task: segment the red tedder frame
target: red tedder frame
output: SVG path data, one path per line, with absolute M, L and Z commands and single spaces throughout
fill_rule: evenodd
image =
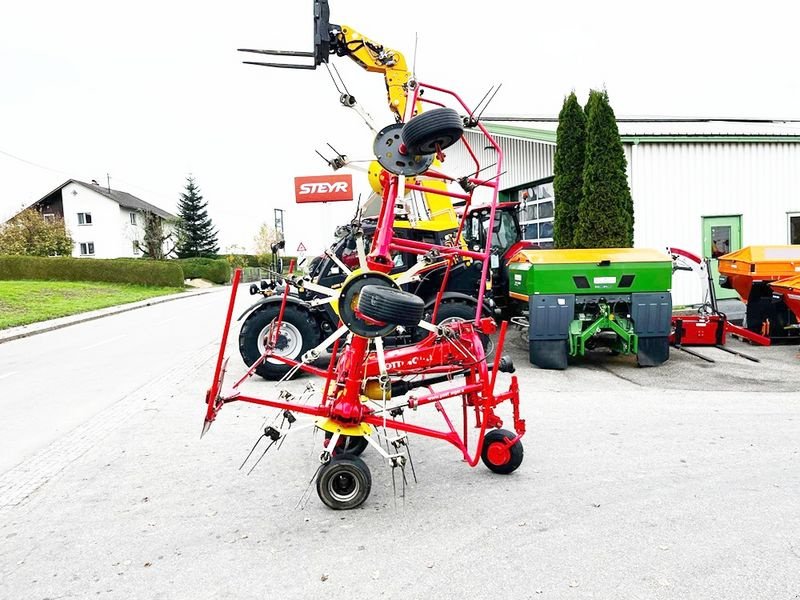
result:
M 457 448 L 472 467 L 480 460 L 486 429 L 502 427 L 502 421 L 494 410 L 501 402 L 510 401 L 515 438 L 506 441 L 509 448 L 525 434 L 525 421 L 520 417 L 518 380 L 514 375 L 507 390 L 495 393 L 507 323 L 501 323 L 494 363 L 489 367 L 479 334 L 492 334 L 498 329 L 495 321 L 481 314 L 491 256 L 492 227 L 487 232 L 486 246 L 480 251 L 470 250 L 459 244 L 446 246 L 398 238 L 393 234 L 394 210 L 400 189 L 429 191 L 423 184 L 407 183 L 398 175 L 390 175 L 384 190 L 382 207 L 370 252 L 366 257 L 366 271 L 388 274 L 393 266 L 391 253 L 400 251 L 422 255 L 434 255 L 447 263 L 447 274 L 454 261 L 462 259 L 482 261 L 482 275 L 478 291 L 475 321 L 457 322 L 441 327 L 420 323 L 430 333 L 416 344 L 383 350 L 382 342 L 352 334 L 345 340 L 336 339 L 328 368 L 320 369 L 305 361 L 296 361 L 274 353 L 268 339 L 265 353 L 233 387 L 223 391 L 225 365 L 224 356 L 240 274 L 238 269 L 235 274 L 220 347 L 212 383 L 206 397 L 207 406 L 203 432 L 207 430 L 225 403 L 239 401 L 307 415 L 347 428 L 368 425 L 445 440 Z M 279 399 L 261 398 L 243 393 L 239 388 L 260 363 L 267 359 L 279 361 L 325 380 L 318 405 L 301 404 Z M 484 142 L 495 150 L 493 167 L 483 167 L 465 135 L 460 138 L 475 166 L 475 176 L 459 179 L 467 194 L 437 189 L 430 191 L 464 201 L 466 205 L 458 229 L 459 240 L 475 188 L 487 188 L 491 191 L 490 222 L 494 221 L 504 152 L 480 122 L 472 123 L 485 137 Z M 364 399 L 366 382 L 399 382 L 403 377 L 433 374 L 444 389 L 419 386 L 420 392 L 407 394 L 405 399 L 394 399 L 382 409 L 376 409 Z M 456 93 L 440 87 L 419 83 L 409 95 L 409 106 L 427 102 L 443 107 L 441 102 L 430 100 L 429 96 L 449 98 L 469 115 L 473 113 Z M 414 409 L 431 404 L 441 413 L 443 425 L 439 428 L 419 426 L 394 417 L 397 407 Z M 443 403 L 452 399 L 460 399 L 459 415 L 464 429 L 458 432 Z M 418 177 L 455 182 L 458 178 L 430 169 Z M 474 414 L 477 439 L 474 445 L 468 443 L 467 424 L 470 411 Z M 272 340 L 277 338 L 289 292 L 287 284 L 279 317 L 273 325 Z M 446 274 L 434 308 L 434 320 L 447 280 Z M 492 168 L 491 176 L 478 179 L 477 174 Z M 444 154 L 440 151 L 438 158 L 443 162 Z

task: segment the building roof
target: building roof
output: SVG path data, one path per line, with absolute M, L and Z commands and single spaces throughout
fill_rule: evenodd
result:
M 107 188 L 100 185 L 95 185 L 72 179 L 66 183 L 73 182 L 82 185 L 116 202 L 123 207 L 139 211 L 148 211 L 166 219 L 174 219 L 176 216 L 162 209 L 126 192 Z
M 165 219 L 175 219 L 176 216 L 162 209 L 124 191 L 110 189 L 110 188 L 74 179 L 70 179 L 65 182 L 32 204 L 32 206 L 37 204 L 62 189 L 67 185 L 71 183 L 75 183 L 100 194 L 126 208 L 137 211 L 149 211 Z
M 634 118 L 618 118 L 617 122 L 622 143 L 672 142 L 677 143 L 706 142 L 730 143 L 765 142 L 800 142 L 800 122 L 793 120 L 780 121 L 774 120 L 711 118 L 659 118 L 638 117 Z M 558 121 L 556 117 L 484 117 L 480 119 L 491 133 L 551 143 L 555 143 Z

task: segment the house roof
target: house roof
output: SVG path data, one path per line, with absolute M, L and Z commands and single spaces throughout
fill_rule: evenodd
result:
M 176 216 L 162 209 L 126 192 L 84 182 L 72 179 L 70 181 L 84 186 L 116 202 L 123 207 L 139 211 L 148 211 L 166 219 L 174 219 Z
M 126 208 L 138 211 L 149 211 L 165 219 L 175 219 L 176 216 L 156 206 L 126 192 L 112 189 L 74 179 L 69 179 L 32 204 L 31 206 L 35 205 L 62 189 L 67 185 L 71 183 L 75 183 L 100 194 Z
M 743 143 L 752 142 L 800 142 L 800 122 L 791 120 L 784 121 L 772 120 L 713 118 L 662 118 L 633 117 L 617 119 L 620 136 L 623 143 L 644 143 L 671 142 L 676 143 L 699 142 Z M 482 117 L 482 121 L 489 131 L 496 134 L 551 143 L 555 143 L 558 118 L 551 117 Z

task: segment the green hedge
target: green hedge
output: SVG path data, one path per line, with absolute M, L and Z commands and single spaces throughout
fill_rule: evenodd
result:
M 198 278 L 203 279 L 220 284 L 225 284 L 229 282 L 231 277 L 231 269 L 227 259 L 193 258 L 188 258 L 172 261 L 181 264 L 185 279 L 193 279 Z
M 95 281 L 167 287 L 183 287 L 184 275 L 181 266 L 175 261 L 161 261 L 138 259 L 100 259 L 56 257 L 6 256 L 0 256 L 0 280 L 51 280 L 74 281 Z

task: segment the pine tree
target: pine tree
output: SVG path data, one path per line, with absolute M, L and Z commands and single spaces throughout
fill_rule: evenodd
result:
M 555 197 L 554 230 L 554 244 L 556 248 L 574 248 L 575 232 L 578 219 L 578 210 L 583 194 L 583 175 L 586 139 L 586 117 L 573 91 L 565 100 L 559 116 L 559 122 L 557 130 L 557 145 L 554 161 L 554 189 Z
M 578 210 L 578 221 L 575 234 L 575 246 L 580 248 L 633 247 L 633 204 L 627 180 L 626 169 L 627 165 L 614 114 L 610 105 L 607 92 L 592 90 L 586 106 L 587 129 L 585 163 L 583 175 L 583 197 Z
M 179 217 L 178 229 L 179 235 L 177 247 L 178 258 L 199 257 L 214 257 L 218 252 L 217 233 L 207 212 L 208 203 L 204 201 L 199 189 L 196 185 L 194 179 L 191 175 L 187 177 L 187 183 L 178 205 Z

